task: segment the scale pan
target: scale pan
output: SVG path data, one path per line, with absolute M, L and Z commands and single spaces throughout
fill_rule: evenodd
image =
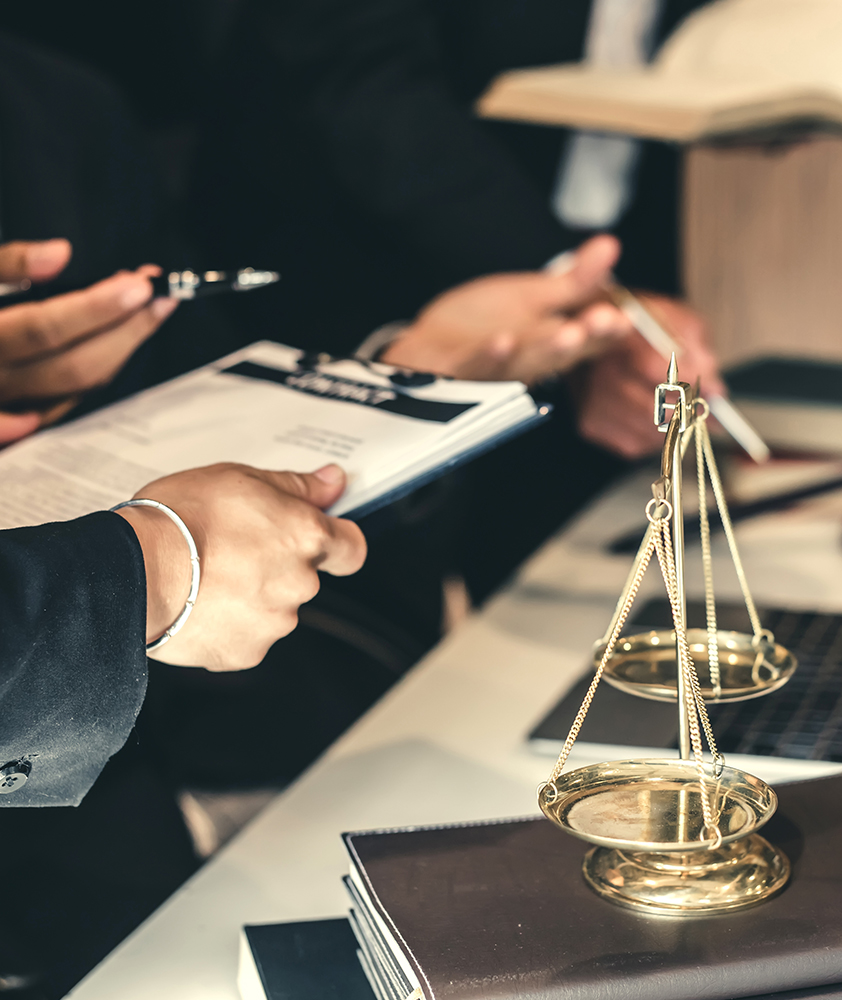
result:
M 672 758 L 618 761 L 595 764 L 563 774 L 552 784 L 544 785 L 539 794 L 539 804 L 546 817 L 570 834 L 597 845 L 625 850 L 663 853 L 697 851 L 714 845 L 714 840 L 705 833 L 699 775 L 695 761 Z M 730 767 L 723 767 L 721 775 L 715 778 L 712 764 L 705 764 L 706 786 L 724 845 L 746 836 L 764 824 L 773 815 L 777 802 L 775 792 L 758 778 Z
M 752 636 L 744 633 L 721 630 L 717 633 L 720 665 L 720 693 L 716 698 L 710 680 L 706 629 L 691 628 L 687 630 L 688 642 L 699 679 L 704 700 L 710 702 L 725 702 L 747 700 L 768 694 L 784 685 L 798 667 L 795 657 L 781 645 L 763 641 L 757 650 L 752 645 Z M 633 695 L 659 701 L 676 702 L 677 674 L 674 631 L 664 630 L 628 636 L 621 636 L 605 668 L 603 677 L 613 686 Z M 594 661 L 598 664 L 605 647 L 601 643 L 594 652 Z

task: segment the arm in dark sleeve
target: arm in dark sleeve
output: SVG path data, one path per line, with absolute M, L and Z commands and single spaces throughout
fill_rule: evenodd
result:
M 142 550 L 130 525 L 116 514 L 100 512 L 73 521 L 0 531 L 0 766 L 18 760 L 32 768 L 26 781 L 0 797 L 0 807 L 78 805 L 110 757 L 123 746 L 139 712 L 146 686 L 145 628 L 146 586 Z
M 552 255 L 579 242 L 579 237 L 563 228 L 550 213 L 545 195 L 507 151 L 472 114 L 472 95 L 457 96 L 442 44 L 440 23 L 425 0 L 307 0 L 306 4 L 276 0 L 264 4 L 264 14 L 256 26 L 284 70 L 283 77 L 290 89 L 289 102 L 321 148 L 332 175 L 361 208 L 395 227 L 401 237 L 459 278 L 500 270 L 540 267 Z M 581 24 L 576 45 L 581 46 Z

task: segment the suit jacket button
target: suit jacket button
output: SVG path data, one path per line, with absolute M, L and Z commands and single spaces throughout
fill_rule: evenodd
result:
M 10 762 L 0 767 L 0 794 L 9 794 L 16 791 L 25 785 L 31 771 L 31 763 L 19 760 Z

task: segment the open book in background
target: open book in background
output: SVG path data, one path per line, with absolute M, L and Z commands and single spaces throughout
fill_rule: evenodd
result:
M 262 341 L 207 366 L 63 426 L 43 432 L 0 453 L 0 529 L 67 519 L 113 506 L 161 475 L 224 461 L 239 462 L 270 469 L 309 472 L 334 461 L 348 472 L 348 489 L 329 513 L 360 518 L 546 417 L 549 408 L 537 405 L 520 382 L 467 382 L 403 373 L 389 367 L 344 360 L 310 363 L 300 350 Z
M 620 132 L 685 142 L 736 132 L 749 132 L 798 120 L 823 121 L 842 125 L 842 5 L 836 0 L 716 0 L 687 17 L 664 44 L 654 62 L 644 67 L 623 71 L 595 68 L 582 63 L 510 71 L 497 78 L 478 102 L 479 114 L 488 117 Z

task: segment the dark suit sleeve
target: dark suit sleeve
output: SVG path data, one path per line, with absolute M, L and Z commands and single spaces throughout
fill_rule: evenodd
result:
M 26 784 L 0 797 L 0 807 L 78 805 L 110 757 L 125 743 L 143 701 L 146 685 L 145 630 L 146 588 L 142 551 L 130 525 L 115 513 L 99 512 L 73 521 L 0 531 L 0 764 L 23 760 L 32 767 Z
M 306 4 L 277 0 L 263 4 L 263 15 L 258 24 L 262 45 L 268 46 L 282 68 L 290 104 L 319 146 L 333 176 L 358 205 L 394 227 L 415 249 L 452 274 L 462 277 L 502 270 L 539 267 L 552 255 L 580 241 L 555 221 L 548 208 L 545 195 L 471 111 L 470 85 L 462 94 L 456 94 L 435 16 L 425 0 L 307 0 Z

